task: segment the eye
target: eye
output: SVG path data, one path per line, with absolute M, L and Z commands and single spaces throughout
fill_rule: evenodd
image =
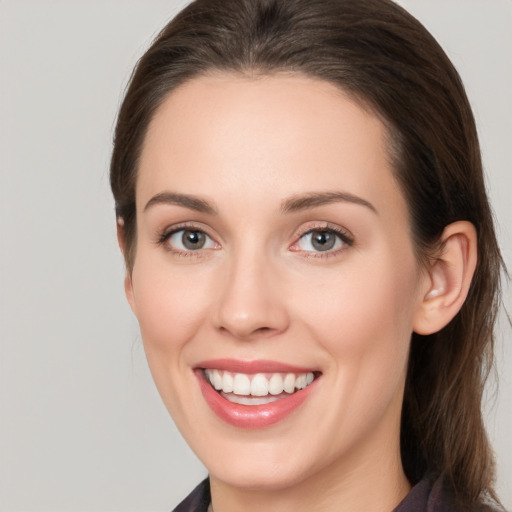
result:
M 165 243 L 173 250 L 180 252 L 184 252 L 197 251 L 203 249 L 212 249 L 217 247 L 217 245 L 204 231 L 193 229 L 179 229 L 165 236 Z
M 291 250 L 296 251 L 324 253 L 335 252 L 347 246 L 352 245 L 353 241 L 345 234 L 337 230 L 330 228 L 324 228 L 320 229 L 312 229 L 303 234 L 291 248 Z

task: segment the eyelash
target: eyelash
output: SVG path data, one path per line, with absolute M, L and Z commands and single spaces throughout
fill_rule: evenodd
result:
M 323 223 L 320 225 L 310 225 L 300 231 L 296 236 L 296 241 L 290 246 L 290 250 L 301 253 L 305 258 L 327 258 L 336 256 L 350 247 L 354 246 L 354 238 L 348 231 L 327 223 Z M 174 248 L 168 244 L 169 240 L 173 235 L 182 231 L 201 232 L 216 244 L 219 245 L 208 233 L 204 228 L 193 224 L 182 224 L 165 230 L 159 235 L 156 241 L 158 245 L 163 246 L 166 250 L 179 257 L 199 257 L 204 256 L 204 250 L 182 250 Z M 342 247 L 334 250 L 318 251 L 306 251 L 299 248 L 293 249 L 306 235 L 311 234 L 315 232 L 333 234 L 341 241 Z
M 187 231 L 203 233 L 205 235 L 211 240 L 218 245 L 205 229 L 196 225 L 186 223 L 165 230 L 157 237 L 156 243 L 161 246 L 167 251 L 178 257 L 200 257 L 204 256 L 204 250 L 199 249 L 197 250 L 186 250 L 186 251 L 174 248 L 167 243 L 173 235 L 182 231 Z
M 316 233 L 314 232 L 333 234 L 341 241 L 342 247 L 334 250 L 320 251 L 304 251 L 299 248 L 291 250 L 302 253 L 305 258 L 328 258 L 337 256 L 348 248 L 354 246 L 354 237 L 349 231 L 328 223 L 320 223 L 322 224 L 310 226 L 310 225 L 300 231 L 296 238 L 297 241 L 292 244 L 291 249 L 298 244 L 302 238 L 309 234 Z

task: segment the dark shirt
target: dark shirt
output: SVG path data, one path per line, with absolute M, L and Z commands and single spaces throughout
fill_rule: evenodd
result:
M 208 478 L 203 481 L 172 511 L 175 512 L 207 512 L 207 510 L 211 500 L 209 482 Z
M 429 479 L 425 478 L 415 485 L 400 504 L 392 512 L 456 512 L 458 509 L 443 488 L 439 480 L 432 484 Z M 211 499 L 210 494 L 209 482 L 207 478 L 193 490 L 191 494 L 175 508 L 173 512 L 207 512 L 208 507 Z M 483 506 L 474 509 L 484 511 L 498 510 Z

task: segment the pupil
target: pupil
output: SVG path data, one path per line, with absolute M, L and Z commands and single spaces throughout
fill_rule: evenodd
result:
M 184 231 L 182 238 L 182 242 L 184 246 L 188 249 L 193 250 L 199 249 L 203 247 L 205 242 L 205 237 L 204 233 L 197 231 Z
M 312 233 L 312 244 L 315 249 L 319 251 L 325 251 L 329 250 L 333 248 L 335 243 L 335 236 L 331 233 L 323 231 L 317 231 Z

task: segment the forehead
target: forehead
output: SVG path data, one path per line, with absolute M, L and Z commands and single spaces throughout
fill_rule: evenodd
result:
M 274 193 L 291 195 L 309 191 L 343 188 L 354 194 L 376 197 L 399 193 L 393 175 L 389 156 L 387 130 L 379 118 L 363 107 L 331 83 L 298 75 L 279 75 L 251 77 L 218 74 L 194 78 L 170 93 L 157 111 L 149 126 L 141 155 L 137 188 L 137 204 L 166 189 L 209 196 L 221 189 L 235 197 L 244 191 L 268 196 Z

